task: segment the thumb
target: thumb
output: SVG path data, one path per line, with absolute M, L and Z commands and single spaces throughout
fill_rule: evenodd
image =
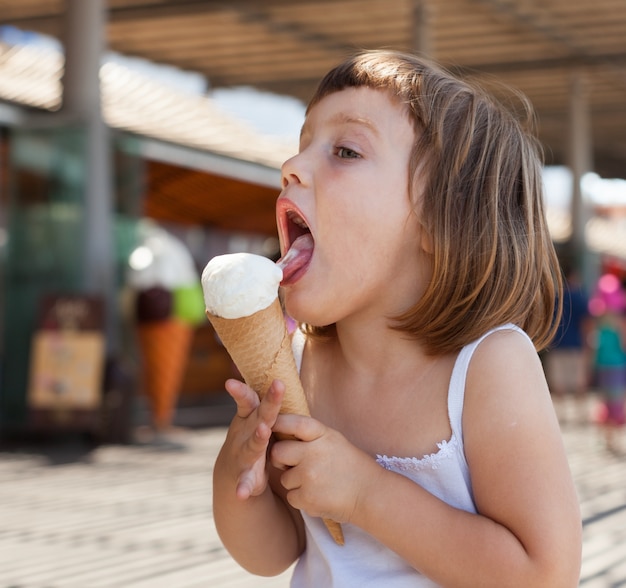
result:
M 236 489 L 236 495 L 238 499 L 243 500 L 247 499 L 252 495 L 254 487 L 254 482 L 252 470 L 246 470 L 240 477 Z

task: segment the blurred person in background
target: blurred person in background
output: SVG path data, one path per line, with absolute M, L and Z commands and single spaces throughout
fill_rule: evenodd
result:
M 567 268 L 565 272 L 565 280 L 563 299 L 563 309 L 558 329 L 551 346 L 545 357 L 546 373 L 556 412 L 562 424 L 568 421 L 568 397 L 573 397 L 575 413 L 574 422 L 585 423 L 587 420 L 587 401 L 589 378 L 589 350 L 586 341 L 591 326 L 588 305 L 589 301 L 578 272 L 572 268 Z
M 596 421 L 603 429 L 607 450 L 618 453 L 624 449 L 619 444 L 617 434 L 626 422 L 625 406 L 626 394 L 626 320 L 624 314 L 626 306 L 626 295 L 618 278 L 612 274 L 605 274 L 599 278 L 596 290 L 589 304 L 589 309 L 595 320 L 592 342 L 593 348 L 593 374 L 600 396 L 599 408 L 596 415 Z

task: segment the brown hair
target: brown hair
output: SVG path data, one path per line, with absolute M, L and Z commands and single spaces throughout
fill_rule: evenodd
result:
M 547 346 L 554 335 L 560 310 L 554 311 L 562 286 L 558 262 L 545 220 L 542 186 L 542 157 L 538 142 L 514 114 L 478 87 L 455 77 L 438 66 L 420 57 L 391 51 L 365 51 L 350 58 L 329 72 L 322 80 L 309 104 L 307 112 L 327 95 L 351 87 L 368 87 L 389 92 L 407 106 L 416 131 L 409 173 L 409 191 L 417 214 L 432 243 L 432 279 L 423 295 L 412 308 L 393 319 L 393 328 L 409 333 L 423 344 L 428 352 L 434 354 L 457 351 L 495 326 L 511 322 L 523 328 L 532 339 L 537 349 Z M 532 110 L 526 98 L 518 96 L 528 123 L 532 118 Z M 311 334 L 328 334 L 329 328 L 309 328 Z

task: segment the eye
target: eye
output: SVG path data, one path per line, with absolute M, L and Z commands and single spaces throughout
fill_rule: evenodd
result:
M 357 152 L 349 148 L 343 147 L 337 147 L 336 152 L 337 156 L 341 158 L 352 159 L 359 158 L 360 156 Z

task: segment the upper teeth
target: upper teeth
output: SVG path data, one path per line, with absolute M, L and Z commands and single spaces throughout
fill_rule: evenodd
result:
M 301 217 L 293 212 L 290 211 L 288 214 L 289 219 L 295 224 L 302 228 L 308 229 L 307 225 Z

